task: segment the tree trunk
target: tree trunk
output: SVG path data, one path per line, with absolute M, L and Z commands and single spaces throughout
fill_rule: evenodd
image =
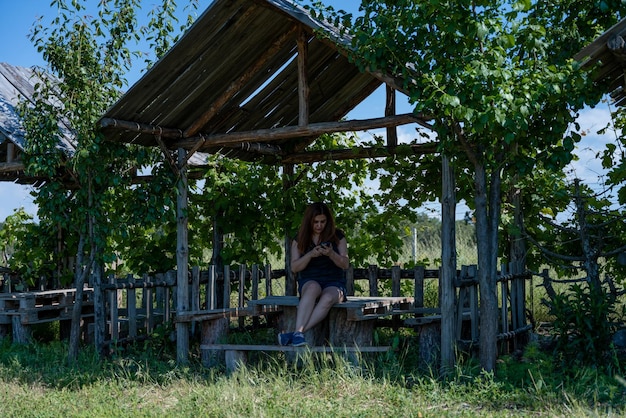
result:
M 83 290 L 86 276 L 92 268 L 93 260 L 95 256 L 95 249 L 92 244 L 92 249 L 89 262 L 85 264 L 84 259 L 85 233 L 81 233 L 78 246 L 76 267 L 75 270 L 75 293 L 71 319 L 70 335 L 68 351 L 68 362 L 72 363 L 76 361 L 79 352 L 82 308 Z
M 105 355 L 104 345 L 106 322 L 106 317 L 104 297 L 104 292 L 102 289 L 103 270 L 102 265 L 97 265 L 97 266 L 94 272 L 94 289 L 93 294 L 94 302 L 94 342 L 97 353 L 101 356 Z

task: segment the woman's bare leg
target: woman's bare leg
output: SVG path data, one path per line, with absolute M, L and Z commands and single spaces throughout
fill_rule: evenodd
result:
M 331 286 L 324 289 L 321 294 L 319 301 L 315 306 L 302 330 L 298 329 L 303 332 L 308 330 L 323 320 L 328 314 L 332 306 L 342 300 L 343 300 L 343 293 L 339 288 Z M 298 314 L 298 321 L 300 319 Z
M 322 292 L 320 285 L 314 281 L 308 281 L 303 286 L 301 292 L 300 300 L 297 308 L 296 327 L 295 332 L 304 332 L 305 326 L 309 321 L 314 310 L 316 301 Z

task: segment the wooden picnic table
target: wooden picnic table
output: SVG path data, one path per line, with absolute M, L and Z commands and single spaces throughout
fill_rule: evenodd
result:
M 326 319 L 305 333 L 305 337 L 309 345 L 314 346 L 328 345 L 337 347 L 346 346 L 352 346 L 367 347 L 372 345 L 376 318 L 388 316 L 400 313 L 410 311 L 413 305 L 413 297 L 361 297 L 349 296 L 347 301 L 335 304 L 331 309 Z M 248 304 L 252 309 L 265 310 L 271 307 L 278 312 L 278 332 L 295 330 L 297 307 L 300 299 L 296 296 L 269 296 L 262 299 L 249 301 Z

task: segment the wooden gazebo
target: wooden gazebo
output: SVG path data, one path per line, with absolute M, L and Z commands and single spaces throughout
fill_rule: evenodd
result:
M 186 215 L 187 193 L 186 169 L 189 158 L 197 152 L 219 153 L 232 158 L 282 165 L 285 173 L 292 172 L 294 163 L 387 156 L 392 155 L 396 142 L 395 127 L 403 124 L 418 123 L 428 127 L 427 118 L 412 114 L 395 115 L 395 91 L 402 91 L 402 82 L 375 72 L 362 72 L 348 60 L 346 52 L 351 48 L 350 39 L 336 27 L 314 18 L 304 9 L 287 0 L 216 0 L 198 19 L 173 48 L 142 77 L 99 121 L 108 140 L 161 148 L 165 158 L 175 162 L 180 176 L 178 200 L 177 273 L 177 315 L 191 309 L 185 306 L 188 274 L 187 221 Z M 359 131 L 374 128 L 387 128 L 387 148 L 332 149 L 309 153 L 304 149 L 324 133 Z M 375 119 L 361 120 L 343 120 L 349 112 L 383 84 L 388 88 L 385 115 Z M 187 361 L 189 336 L 185 323 L 177 326 L 178 361 Z M 411 145 L 415 153 L 432 153 L 436 151 L 436 143 Z

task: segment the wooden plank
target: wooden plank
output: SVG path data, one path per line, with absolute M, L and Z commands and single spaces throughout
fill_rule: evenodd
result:
M 240 344 L 200 344 L 200 350 L 226 350 L 249 351 L 298 352 L 304 352 L 308 351 L 313 352 L 322 352 L 326 353 L 339 352 L 386 352 L 391 350 L 392 346 L 365 346 L 361 347 L 357 346 L 304 346 L 298 347 L 290 346 L 268 345 Z
M 277 307 L 267 306 L 259 306 L 255 308 L 251 307 L 237 308 L 227 308 L 207 310 L 189 311 L 176 316 L 175 322 L 181 322 L 204 321 L 222 318 L 238 318 L 248 316 L 257 316 L 272 313 L 280 312 L 281 309 Z

